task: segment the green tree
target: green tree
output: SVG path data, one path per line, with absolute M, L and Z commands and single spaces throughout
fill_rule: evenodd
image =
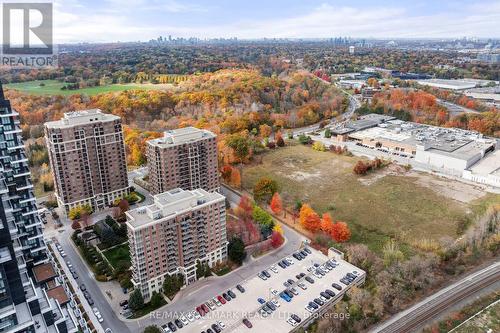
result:
M 241 164 L 243 161 L 248 155 L 250 151 L 250 145 L 248 139 L 240 135 L 233 135 L 228 138 L 226 142 L 227 146 L 231 148 L 234 152 L 235 155 L 239 160 Z
M 144 330 L 143 333 L 162 333 L 161 329 L 159 328 L 157 327 L 159 326 L 153 325 L 149 325 L 151 326 L 147 326 Z
M 153 292 L 152 295 L 150 302 L 152 307 L 155 308 L 157 308 L 164 304 L 165 301 L 161 294 L 156 292 Z
M 228 255 L 231 261 L 235 262 L 239 265 L 241 265 L 244 259 L 246 258 L 247 254 L 245 250 L 245 246 L 241 238 L 237 237 L 233 237 L 230 241 L 228 245 Z
M 144 306 L 144 299 L 142 294 L 140 290 L 139 289 L 135 289 L 131 294 L 129 298 L 129 307 L 134 311 L 136 311 L 140 309 Z
M 324 133 L 324 137 L 327 138 L 331 138 L 332 134 L 330 129 L 328 128 L 327 128 Z
M 257 183 L 254 188 L 253 192 L 254 196 L 254 200 L 258 202 L 264 202 L 269 203 L 274 193 L 278 191 L 278 186 L 276 181 L 272 179 L 267 177 L 262 177 Z
M 299 142 L 304 145 L 310 144 L 312 141 L 312 140 L 310 136 L 306 136 L 305 134 L 300 134 L 299 137 Z
M 272 230 L 273 229 L 275 224 L 273 219 L 272 217 L 268 212 L 256 205 L 255 205 L 253 209 L 252 216 L 254 220 L 254 221 L 258 223 L 261 229 L 261 231 L 264 237 L 266 237 L 271 234 Z

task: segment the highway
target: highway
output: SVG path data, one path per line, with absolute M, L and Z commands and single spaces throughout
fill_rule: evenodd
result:
M 441 290 L 406 310 L 401 312 L 370 331 L 372 333 L 383 333 L 416 332 L 432 319 L 451 306 L 472 295 L 478 291 L 500 281 L 500 262 L 497 262 L 485 268 L 469 275 L 457 282 Z

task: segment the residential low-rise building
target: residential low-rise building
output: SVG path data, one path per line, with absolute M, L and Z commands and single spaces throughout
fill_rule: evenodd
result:
M 135 287 L 141 291 L 145 299 L 149 299 L 153 292 L 161 290 L 163 282 L 166 276 L 180 274 L 184 277 L 185 283 L 189 284 L 197 280 L 196 271 L 196 266 L 198 262 L 207 264 L 211 267 L 226 260 L 227 256 L 225 197 L 218 192 L 208 192 L 202 189 L 190 190 L 185 190 L 178 188 L 154 196 L 154 204 L 126 212 L 128 233 L 132 265 L 132 281 Z

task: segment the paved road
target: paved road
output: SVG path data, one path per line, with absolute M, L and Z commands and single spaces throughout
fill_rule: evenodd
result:
M 437 102 L 441 105 L 446 107 L 452 116 L 455 116 L 462 113 L 467 113 L 478 114 L 479 112 L 475 110 L 470 109 L 450 102 L 439 99 L 437 99 Z
M 497 262 L 485 268 L 469 275 L 457 282 L 443 289 L 406 310 L 398 314 L 370 331 L 372 333 L 385 333 L 414 332 L 421 328 L 424 324 L 444 310 L 456 303 L 480 290 L 500 281 L 500 262 Z
M 101 325 L 105 328 L 111 328 L 114 333 L 126 333 L 130 331 L 126 325 L 121 321 L 118 318 L 107 301 L 106 296 L 101 290 L 94 279 L 93 274 L 84 263 L 74 247 L 70 238 L 72 232 L 71 228 L 67 228 L 64 232 L 60 233 L 56 238 L 63 248 L 66 254 L 65 260 L 71 262 L 78 275 L 78 283 L 84 283 L 87 289 L 95 303 L 94 306 L 98 308 L 104 319 L 104 321 Z M 82 298 L 83 303 L 87 301 Z

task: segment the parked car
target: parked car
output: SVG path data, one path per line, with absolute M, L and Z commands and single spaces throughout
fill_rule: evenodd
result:
M 251 322 L 246 318 L 245 317 L 242 321 L 244 325 L 248 328 L 252 328 L 253 326 Z
M 245 289 L 239 284 L 235 287 L 242 293 L 246 292 L 245 291 Z
M 305 279 L 305 280 L 311 284 L 315 283 L 314 282 L 314 278 L 313 280 L 310 276 L 306 276 Z
M 184 326 L 180 319 L 175 319 L 174 322 L 176 326 L 180 329 L 184 327 Z
M 258 276 L 260 278 L 263 280 L 267 280 L 267 277 L 265 276 L 261 273 L 259 273 Z
M 332 283 L 332 287 L 340 291 L 341 289 L 342 291 L 342 287 L 338 284 L 336 283 Z
M 324 292 L 320 292 L 320 295 L 326 299 L 327 300 L 331 298 L 331 297 L 328 293 Z
M 221 296 L 219 296 L 221 295 L 217 296 L 217 300 L 222 304 L 226 304 L 226 300 Z
M 310 249 L 307 247 L 305 247 L 304 250 L 306 252 L 309 254 L 311 254 L 312 253 Z
M 297 326 L 297 322 L 294 320 L 292 320 L 294 319 L 290 317 L 287 319 L 287 323 L 288 323 L 293 326 Z
M 297 285 L 302 289 L 305 290 L 307 289 L 307 286 L 303 283 L 302 282 Z
M 82 283 L 79 287 L 82 292 L 85 291 L 86 291 L 86 286 L 83 284 Z M 121 304 L 120 302 L 120 306 L 123 306 Z M 128 304 L 128 301 L 127 302 Z
M 319 305 L 314 302 L 312 302 L 312 301 L 308 303 L 309 306 L 316 310 L 317 309 L 319 308 Z
M 282 292 L 278 295 L 287 302 L 290 302 L 291 300 L 291 298 L 283 292 Z
M 266 303 L 264 299 L 262 298 L 258 298 L 257 301 L 261 304 L 265 304 Z
M 176 332 L 177 331 L 177 327 L 175 326 L 173 322 L 170 322 L 167 324 L 170 329 L 172 332 Z
M 188 319 L 183 315 L 181 315 L 180 318 L 179 318 L 184 326 L 187 326 L 189 323 Z
M 278 273 L 278 270 L 275 265 L 271 265 L 270 268 L 270 270 L 274 272 L 274 273 Z
M 268 278 L 272 277 L 271 276 L 270 273 L 265 270 L 264 269 L 261 273 Z
M 227 295 L 229 294 L 223 293 L 222 296 L 225 300 L 226 298 L 226 301 L 230 301 L 231 300 L 231 296 Z
M 128 300 L 123 300 L 118 304 L 122 307 L 128 304 Z
M 231 298 L 236 298 L 236 294 L 231 290 L 228 290 L 227 293 Z
M 211 327 L 214 331 L 215 333 L 219 333 L 223 330 L 216 324 L 212 324 Z
M 300 323 L 301 322 L 301 318 L 297 315 L 292 313 L 291 316 L 297 323 Z
M 279 263 L 278 261 L 278 265 L 282 268 L 285 269 L 287 266 L 281 261 Z
M 320 300 L 322 299 L 317 298 L 316 297 L 313 301 L 320 306 L 324 305 L 324 301 Z

